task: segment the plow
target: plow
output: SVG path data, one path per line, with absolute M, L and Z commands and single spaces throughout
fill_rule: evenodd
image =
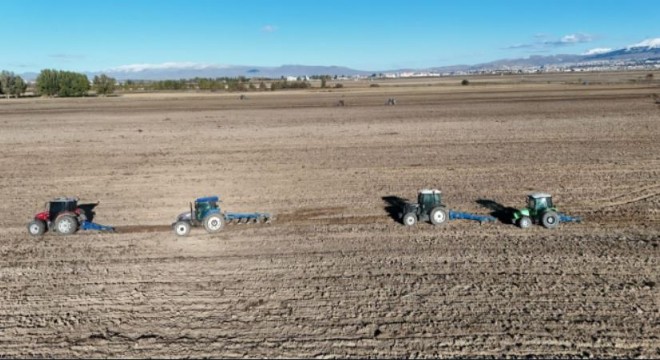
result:
M 190 232 L 192 227 L 204 227 L 208 233 L 216 233 L 222 230 L 227 224 L 269 223 L 272 218 L 271 214 L 256 212 L 241 213 L 223 212 L 218 204 L 220 200 L 218 196 L 205 197 L 197 198 L 194 203 L 190 202 L 190 210 L 180 214 L 172 225 L 175 233 L 179 236 L 187 236 Z
M 452 220 L 459 219 L 472 220 L 477 221 L 481 223 L 488 222 L 493 222 L 497 219 L 495 217 L 487 215 L 476 214 L 467 212 L 463 212 L 450 210 L 449 213 L 449 219 Z

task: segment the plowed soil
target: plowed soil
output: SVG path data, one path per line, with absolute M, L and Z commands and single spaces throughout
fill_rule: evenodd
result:
M 242 101 L 237 94 L 169 94 L 125 95 L 109 98 L 0 100 L 0 357 L 409 357 L 660 357 L 660 109 L 649 96 L 660 91 L 658 84 L 607 84 L 599 85 L 515 84 L 472 86 L 401 86 L 323 91 L 251 93 Z M 504 221 L 484 224 L 458 219 L 438 228 L 423 222 L 409 229 L 396 220 L 396 202 L 415 198 L 418 188 L 440 188 L 450 209 L 499 215 L 508 207 L 524 207 L 527 192 L 550 192 L 561 211 L 584 218 L 581 224 L 562 224 L 552 231 L 536 225 L 524 231 Z M 99 201 L 95 221 L 116 226 L 117 233 L 80 232 L 71 236 L 28 236 L 25 225 L 50 197 L 77 196 L 85 203 Z M 169 226 L 193 198 L 219 193 L 223 210 L 272 212 L 275 217 L 271 224 L 234 225 L 213 236 L 196 227 L 187 238 L 177 238 Z M 389 97 L 397 98 L 397 106 L 383 105 Z

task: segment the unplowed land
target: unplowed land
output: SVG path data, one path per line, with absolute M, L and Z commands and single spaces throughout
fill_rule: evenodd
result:
M 660 357 L 659 235 L 660 224 L 660 110 L 647 96 L 658 89 L 551 85 L 522 88 L 412 88 L 255 94 L 240 102 L 237 95 L 163 95 L 74 100 L 44 99 L 0 102 L 0 355 L 15 357 L 233 357 L 347 357 L 529 356 Z M 565 224 L 552 231 L 535 226 L 525 231 L 507 224 L 454 221 L 439 229 L 426 223 L 407 229 L 389 216 L 387 197 L 414 198 L 417 188 L 440 187 L 450 208 L 486 214 L 500 207 L 523 207 L 527 191 L 549 191 L 562 211 L 586 218 L 583 224 Z M 84 201 L 99 201 L 96 221 L 119 227 L 118 234 L 81 233 L 71 236 L 28 237 L 25 224 L 45 200 L 58 195 L 77 195 Z M 195 228 L 188 238 L 176 238 L 168 226 L 194 197 L 220 193 L 224 208 L 233 211 L 271 211 L 277 216 L 272 224 L 231 226 L 215 237 Z M 397 106 L 383 106 L 388 97 L 397 97 Z M 341 98 L 347 106 L 333 106 Z

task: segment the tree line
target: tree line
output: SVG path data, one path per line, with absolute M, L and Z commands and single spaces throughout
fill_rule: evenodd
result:
M 183 90 L 194 91 L 198 90 L 213 91 L 241 92 L 254 91 L 272 91 L 284 89 L 299 89 L 310 88 L 311 84 L 305 80 L 287 81 L 286 79 L 274 80 L 262 78 L 254 78 L 250 79 L 241 76 L 236 78 L 223 77 L 217 78 L 200 78 L 173 80 L 126 80 L 118 87 L 123 91 L 178 91 Z
M 104 74 L 94 76 L 91 84 L 86 74 L 75 72 L 51 69 L 43 69 L 38 75 L 31 91 L 40 96 L 77 97 L 88 96 L 91 89 L 98 95 L 112 95 L 116 90 L 129 91 L 170 91 L 193 90 L 240 92 L 253 91 L 272 91 L 284 89 L 304 89 L 312 87 L 310 83 L 302 78 L 290 82 L 284 77 L 276 80 L 265 78 L 249 78 L 242 76 L 236 77 L 200 78 L 173 80 L 129 80 L 119 83 L 115 79 Z M 19 97 L 27 91 L 28 85 L 20 76 L 8 71 L 1 71 L 0 76 L 0 95 Z M 328 75 L 315 75 L 310 78 L 322 80 L 321 88 L 326 88 L 326 81 L 332 78 Z
M 36 90 L 40 95 L 66 97 L 76 97 L 87 96 L 89 91 L 93 88 L 99 95 L 108 95 L 113 93 L 115 89 L 116 80 L 104 74 L 95 76 L 91 85 L 88 78 L 85 74 L 75 72 L 50 69 L 46 69 L 41 71 L 36 80 Z

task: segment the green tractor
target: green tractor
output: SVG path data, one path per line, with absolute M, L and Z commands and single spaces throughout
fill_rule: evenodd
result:
M 512 222 L 523 229 L 528 228 L 534 223 L 541 224 L 545 227 L 550 229 L 558 227 L 563 215 L 558 213 L 552 202 L 552 195 L 545 193 L 533 193 L 528 195 L 527 207 L 520 210 L 516 210 L 513 214 Z

